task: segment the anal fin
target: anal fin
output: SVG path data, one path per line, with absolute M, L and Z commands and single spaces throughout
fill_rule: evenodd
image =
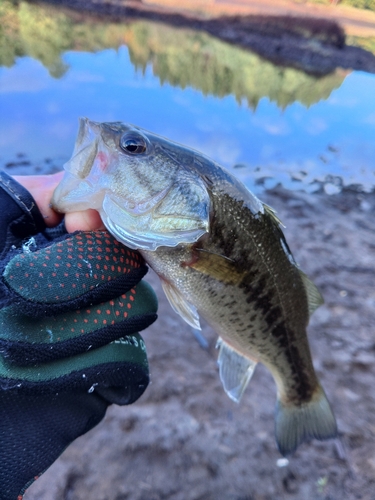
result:
M 238 403 L 240 400 L 254 372 L 257 362 L 249 359 L 239 354 L 227 344 L 224 340 L 219 337 L 217 346 L 220 350 L 219 351 L 218 361 L 220 377 L 224 389 L 228 396 L 234 401 Z

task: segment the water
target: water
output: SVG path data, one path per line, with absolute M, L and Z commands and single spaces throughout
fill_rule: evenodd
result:
M 337 193 L 345 186 L 353 186 L 363 191 L 373 191 L 375 184 L 375 75 L 340 70 L 319 79 L 295 69 L 278 67 L 250 52 L 227 44 L 205 34 L 146 22 L 136 22 L 131 24 L 85 23 L 75 21 L 56 10 L 21 3 L 18 8 L 4 2 L 0 15 L 7 16 L 3 25 L 11 26 L 0 41 L 0 167 L 11 173 L 36 173 L 57 171 L 71 155 L 76 135 L 79 115 L 98 121 L 127 121 L 203 152 L 234 172 L 251 189 L 258 192 L 281 183 L 285 188 L 315 191 L 323 188 L 327 194 Z

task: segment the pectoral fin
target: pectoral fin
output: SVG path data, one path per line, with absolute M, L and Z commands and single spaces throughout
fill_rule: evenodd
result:
M 201 329 L 199 319 L 199 315 L 197 311 L 196 307 L 189 303 L 183 296 L 178 289 L 166 281 L 162 280 L 161 283 L 166 296 L 170 304 L 174 311 L 180 315 L 188 324 L 194 328 L 199 330 Z
M 190 263 L 185 264 L 190 267 L 217 280 L 226 284 L 235 285 L 242 281 L 243 272 L 239 272 L 234 261 L 222 255 L 213 253 L 199 248 L 195 250 L 196 254 L 196 258 Z
M 238 403 L 240 400 L 252 376 L 257 363 L 257 362 L 249 359 L 241 355 L 231 348 L 224 340 L 219 337 L 217 345 L 220 349 L 218 359 L 220 377 L 225 391 L 232 400 Z

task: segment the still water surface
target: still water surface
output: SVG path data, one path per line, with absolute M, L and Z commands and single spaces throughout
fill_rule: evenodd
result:
M 18 24 L 0 43 L 0 167 L 11 173 L 49 172 L 58 169 L 70 157 L 74 144 L 79 115 L 98 121 L 127 121 L 202 151 L 232 171 L 252 189 L 258 192 L 280 183 L 287 188 L 314 191 L 323 188 L 329 194 L 339 192 L 342 186 L 357 185 L 364 191 L 372 191 L 375 185 L 375 75 L 340 70 L 319 79 L 295 69 L 278 67 L 250 52 L 227 44 L 205 34 L 146 22 L 120 24 L 79 22 L 58 11 L 21 3 L 12 13 Z

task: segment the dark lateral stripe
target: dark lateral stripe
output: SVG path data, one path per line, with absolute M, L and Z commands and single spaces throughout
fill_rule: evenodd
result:
M 287 359 L 292 375 L 292 381 L 289 385 L 290 390 L 288 395 L 289 399 L 299 403 L 306 402 L 310 400 L 317 384 L 314 378 L 313 382 L 310 375 L 306 371 L 306 366 L 304 360 L 294 342 L 296 338 L 295 332 L 287 328 L 284 321 L 282 321 L 270 330 L 277 344 L 277 347 L 281 349 Z

